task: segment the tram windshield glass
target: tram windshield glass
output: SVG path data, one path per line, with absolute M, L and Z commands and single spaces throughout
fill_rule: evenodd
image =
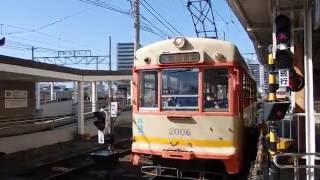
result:
M 140 86 L 140 106 L 143 107 L 153 108 L 158 107 L 158 84 L 157 71 L 143 71 L 140 75 L 140 81 L 141 79 Z
M 188 68 L 184 69 L 180 68 L 178 69 L 167 69 L 162 71 L 162 106 L 164 110 L 185 111 L 194 111 L 198 110 L 198 74 L 199 70 L 196 68 Z
M 204 108 L 204 111 L 227 111 L 228 109 L 228 69 L 222 68 L 209 68 L 204 70 L 204 83 L 203 94 L 204 100 L 203 104 Z

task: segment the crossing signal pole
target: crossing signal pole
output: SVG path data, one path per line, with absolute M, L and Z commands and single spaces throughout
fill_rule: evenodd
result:
M 291 139 L 279 138 L 277 130 L 277 122 L 283 119 L 285 115 L 289 108 L 290 102 L 277 99 L 276 92 L 279 87 L 284 88 L 288 91 L 299 91 L 303 88 L 304 84 L 303 78 L 294 70 L 293 63 L 293 47 L 294 43 L 291 37 L 294 35 L 293 30 L 291 27 L 291 21 L 289 17 L 285 15 L 277 15 L 274 20 L 274 33 L 275 35 L 273 39 L 273 48 L 269 49 L 268 61 L 269 71 L 269 92 L 268 101 L 264 103 L 264 110 L 263 114 L 269 125 L 269 180 L 278 180 L 280 175 L 279 168 L 274 164 L 274 160 L 275 156 L 282 151 L 285 151 L 292 144 L 293 140 Z
M 290 76 L 287 77 L 289 78 L 287 83 L 284 79 L 284 82 L 279 81 L 280 85 L 283 83 L 284 86 L 288 86 L 289 90 L 296 92 L 296 91 L 300 91 L 304 86 L 304 82 L 303 77 L 302 77 L 294 70 L 293 63 L 293 53 L 291 50 L 290 46 L 292 43 L 292 39 L 291 34 L 293 34 L 291 28 L 291 22 L 289 17 L 284 15 L 278 15 L 275 20 L 276 30 L 276 38 L 277 48 L 275 57 L 277 62 L 276 64 L 276 68 L 280 70 L 279 73 L 286 73 Z M 281 74 L 279 74 L 279 78 L 281 78 Z

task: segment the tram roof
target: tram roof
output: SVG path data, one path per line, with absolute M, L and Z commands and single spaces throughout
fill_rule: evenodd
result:
M 231 42 L 214 39 L 204 38 L 186 38 L 186 44 L 182 49 L 177 47 L 173 44 L 174 39 L 170 39 L 161 41 L 151 44 L 139 49 L 136 54 L 135 67 L 146 66 L 146 64 L 144 61 L 145 58 L 151 58 L 149 65 L 158 65 L 158 60 L 160 55 L 164 53 L 171 53 L 194 52 L 203 52 L 204 61 L 215 61 L 215 57 L 214 57 L 216 53 L 221 53 L 224 57 L 224 62 L 238 62 L 248 71 L 248 67 L 246 62 L 240 54 L 237 47 Z

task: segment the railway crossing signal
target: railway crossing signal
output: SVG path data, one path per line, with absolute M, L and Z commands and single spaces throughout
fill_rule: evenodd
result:
M 289 139 L 279 138 L 277 135 L 277 121 L 282 120 L 285 116 L 290 104 L 290 101 L 279 101 L 276 95 L 277 89 L 281 88 L 283 89 L 287 87 L 292 91 L 299 91 L 304 87 L 303 78 L 294 70 L 293 61 L 293 54 L 290 49 L 290 46 L 295 43 L 292 42 L 291 35 L 292 31 L 290 18 L 284 15 L 278 15 L 275 19 L 274 25 L 275 25 L 276 42 L 275 53 L 275 60 L 271 53 L 269 54 L 268 59 L 269 68 L 270 72 L 269 77 L 269 96 L 268 101 L 264 103 L 264 107 L 263 114 L 264 119 L 268 121 L 269 127 L 269 155 L 270 159 L 269 168 L 269 180 L 275 180 L 279 179 L 279 171 L 278 167 L 274 164 L 273 160 L 275 157 L 275 155 L 289 147 L 293 140 Z M 276 78 L 276 74 L 278 74 L 278 83 L 277 85 Z
M 275 68 L 283 72 L 285 71 L 289 72 L 287 76 L 281 76 L 280 72 L 279 74 L 279 84 L 280 86 L 283 81 L 287 81 L 286 85 L 290 88 L 291 91 L 300 91 L 304 86 L 304 82 L 303 77 L 302 77 L 294 70 L 293 63 L 293 54 L 290 50 L 291 38 L 291 23 L 290 18 L 284 15 L 278 15 L 275 20 L 276 32 L 276 40 L 277 48 L 275 56 L 276 60 L 275 64 Z
M 264 103 L 263 111 L 263 115 L 264 119 L 267 119 L 275 121 L 283 119 L 289 107 L 290 103 L 288 102 L 267 102 L 269 103 Z
M 96 119 L 98 120 L 94 121 L 94 125 L 96 126 L 98 130 L 103 131 L 105 129 L 106 113 L 103 111 L 96 111 L 98 112 L 94 112 L 94 117 L 98 118 Z

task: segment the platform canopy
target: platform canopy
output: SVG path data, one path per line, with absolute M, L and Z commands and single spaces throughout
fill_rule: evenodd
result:
M 30 60 L 23 59 L 12 57 L 0 55 L 0 80 L 20 80 L 38 82 L 49 82 L 60 81 L 58 82 L 67 81 L 106 81 L 110 80 L 114 81 L 121 80 L 131 80 L 132 74 L 131 70 L 112 71 L 96 70 L 85 70 L 67 67 L 56 65 L 38 62 Z

